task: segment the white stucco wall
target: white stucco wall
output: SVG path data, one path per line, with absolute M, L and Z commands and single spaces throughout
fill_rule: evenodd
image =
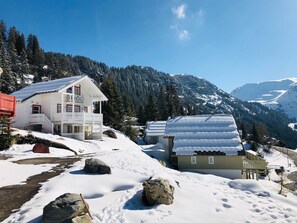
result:
M 29 103 L 17 103 L 16 106 L 16 117 L 13 118 L 12 123 L 12 127 L 19 128 L 23 128 L 28 126 L 29 124 L 29 120 L 28 118 L 31 113 L 32 113 L 32 109 L 33 108 L 29 107 Z

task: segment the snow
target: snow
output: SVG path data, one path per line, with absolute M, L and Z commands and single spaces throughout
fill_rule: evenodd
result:
M 23 101 L 30 97 L 31 97 L 36 94 L 51 92 L 53 92 L 57 91 L 74 82 L 84 77 L 82 76 L 70 76 L 72 77 L 63 78 L 55 80 L 53 80 L 45 82 L 40 82 L 32 84 L 20 90 L 13 93 L 11 94 L 15 96 L 16 96 L 17 101 Z
M 270 194 L 264 187 L 260 182 L 256 182 L 253 180 L 247 179 L 249 180 L 233 180 L 228 183 L 228 184 L 231 188 L 238 189 L 244 191 L 248 191 L 259 196 L 270 196 Z
M 166 124 L 168 122 L 164 121 L 150 121 L 152 122 L 147 122 L 146 124 L 145 135 L 148 136 L 163 136 L 165 132 Z
M 273 181 L 279 181 L 280 179 L 280 177 L 276 174 L 275 169 L 279 169 L 282 165 L 284 167 L 286 176 L 289 174 L 297 171 L 297 168 L 293 160 L 292 160 L 286 155 L 285 154 L 271 148 L 270 153 L 267 153 L 263 152 L 265 160 L 268 162 L 267 168 L 269 169 L 269 179 Z M 290 182 L 288 181 L 290 180 L 286 179 L 287 182 Z
M 172 119 L 168 120 L 165 132 L 165 136 L 174 136 L 174 142 L 173 151 L 178 155 L 194 155 L 196 151 L 220 151 L 225 153 L 228 155 L 237 155 L 237 152 L 243 150 L 235 122 L 235 121 L 232 115 L 206 115 L 184 116 L 179 116 Z
M 11 160 L 7 159 L 9 160 L 0 160 L 0 165 L 2 170 L 0 176 L 0 187 L 11 185 L 20 184 L 24 183 L 28 177 L 39 174 L 39 173 L 50 170 L 51 168 L 55 166 L 56 165 L 50 164 L 38 165 L 37 169 L 35 165 L 22 165 L 11 162 Z
M 288 126 L 293 130 L 297 131 L 297 128 L 296 129 L 295 126 L 297 127 L 297 124 L 297 123 L 289 123 Z
M 232 91 L 231 95 L 245 101 L 258 102 L 271 108 L 281 110 L 285 112 L 290 118 L 297 118 L 297 86 L 296 87 L 297 82 L 297 78 L 288 78 L 280 80 L 269 81 L 258 83 L 250 84 L 246 84 Z
M 165 222 L 196 222 L 200 220 L 211 223 L 226 222 L 296 222 L 297 198 L 289 192 L 286 197 L 278 194 L 279 185 L 267 180 L 231 180 L 211 175 L 205 175 L 187 172 L 181 172 L 164 167 L 156 160 L 147 155 L 142 151 L 150 148 L 141 148 L 132 142 L 123 134 L 116 132 L 118 139 L 103 137 L 102 141 L 91 140 L 83 142 L 65 138 L 61 141 L 65 144 L 84 148 L 82 160 L 75 163 L 73 167 L 44 183 L 38 193 L 30 200 L 3 222 L 34 223 L 40 222 L 43 208 L 47 204 L 65 192 L 82 193 L 89 206 L 95 223 L 104 222 L 118 223 L 131 222 Z M 157 205 L 150 207 L 146 207 L 141 203 L 142 189 L 142 183 L 150 177 L 162 177 L 169 180 L 170 184 L 175 188 L 174 201 L 172 205 Z M 92 152 L 92 157 L 99 158 L 111 167 L 112 175 L 90 175 L 83 172 L 84 161 Z M 28 151 L 32 148 L 28 145 L 13 146 L 14 149 L 2 152 L 2 155 L 14 155 L 14 160 L 33 157 L 35 155 Z M 40 137 L 58 140 L 57 136 L 32 132 Z M 59 156 L 67 155 L 61 150 L 56 150 L 54 155 Z M 0 165 L 2 169 L 10 160 L 0 160 Z M 9 172 L 17 178 L 16 169 L 12 168 Z M 7 185 L 12 183 L 6 178 L 2 181 Z M 33 170 L 29 170 L 27 175 L 34 175 Z M 5 171 L 1 171 L 0 176 L 4 177 Z M 35 165 L 35 169 L 40 169 L 40 165 Z M 80 146 L 75 146 L 75 142 Z

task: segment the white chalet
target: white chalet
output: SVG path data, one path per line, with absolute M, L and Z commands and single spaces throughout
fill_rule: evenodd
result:
M 227 177 L 233 179 L 242 178 L 244 150 L 243 149 L 235 121 L 232 115 L 222 114 L 205 114 L 207 115 L 179 116 L 168 120 L 165 132 L 165 137 L 169 138 L 169 156 L 171 164 L 178 167 L 178 169 L 195 171 Z
M 70 77 L 44 82 L 35 83 L 31 85 L 13 93 L 12 95 L 16 97 L 16 116 L 13 121 L 13 127 L 19 128 L 28 129 L 56 134 L 60 134 L 62 136 L 71 137 L 82 140 L 87 139 L 100 139 L 102 136 L 103 117 L 101 112 L 102 102 L 108 100 L 106 97 L 92 81 L 88 76 L 73 76 Z M 93 113 L 94 102 L 99 102 L 99 114 Z

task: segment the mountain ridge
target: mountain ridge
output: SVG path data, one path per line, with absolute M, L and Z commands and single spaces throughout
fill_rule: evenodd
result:
M 296 101 L 297 97 L 297 78 L 291 77 L 292 78 L 287 78 L 279 80 L 275 80 L 258 83 L 254 83 L 246 84 L 233 90 L 230 94 L 244 101 L 248 101 L 257 102 L 269 107 L 285 113 L 291 118 L 297 119 L 297 105 Z
M 203 78 L 199 78 L 191 75 L 172 75 L 162 72 L 150 67 L 139 66 L 133 65 L 122 68 L 110 67 L 103 63 L 95 61 L 83 56 L 73 56 L 60 53 L 50 52 L 45 52 L 39 45 L 37 36 L 30 34 L 27 39 L 27 46 L 24 35 L 19 33 L 14 27 L 10 28 L 9 32 L 5 31 L 5 26 L 0 20 L 0 33 L 8 33 L 8 38 L 4 35 L 0 35 L 0 66 L 3 70 L 0 80 L 0 90 L 4 93 L 9 94 L 27 85 L 25 77 L 34 76 L 34 82 L 38 82 L 46 79 L 55 79 L 77 75 L 87 75 L 93 79 L 100 88 L 100 83 L 107 79 L 112 79 L 117 87 L 121 100 L 114 106 L 119 106 L 120 110 L 125 110 L 123 114 L 128 116 L 128 106 L 134 115 L 138 113 L 140 107 L 147 107 L 149 99 L 153 97 L 156 102 L 161 90 L 170 87 L 175 88 L 179 99 L 182 111 L 174 115 L 185 114 L 212 114 L 225 113 L 232 114 L 235 118 L 238 126 L 245 125 L 247 132 L 251 132 L 253 124 L 259 125 L 260 123 L 264 123 L 271 137 L 277 138 L 283 141 L 291 148 L 297 148 L 297 133 L 287 126 L 291 121 L 287 116 L 281 113 L 257 103 L 250 103 L 239 100 L 220 89 L 216 86 Z M 14 40 L 17 39 L 21 39 L 21 44 Z

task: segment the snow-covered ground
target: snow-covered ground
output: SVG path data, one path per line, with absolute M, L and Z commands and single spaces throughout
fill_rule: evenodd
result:
M 297 123 L 289 123 L 288 126 L 293 130 L 297 131 Z M 295 127 L 296 127 L 296 128 L 295 129 Z
M 278 177 L 274 170 L 277 169 L 278 169 L 282 166 L 284 167 L 285 171 L 285 175 L 287 175 L 289 174 L 297 171 L 297 168 L 293 160 L 292 160 L 285 154 L 273 149 L 272 148 L 270 153 L 267 153 L 263 152 L 265 160 L 269 163 L 268 164 L 267 166 L 270 171 L 268 172 L 270 172 L 269 176 L 268 176 L 270 180 L 276 181 L 280 180 L 279 175 Z M 287 181 L 289 182 L 288 178 Z
M 292 194 L 288 193 L 286 197 L 278 194 L 279 185 L 271 181 L 265 180 L 231 180 L 211 175 L 203 175 L 196 173 L 181 172 L 164 167 L 155 159 L 145 154 L 140 147 L 132 142 L 125 136 L 117 132 L 118 139 L 104 137 L 102 141 L 87 141 L 83 142 L 51 135 L 38 133 L 39 137 L 62 141 L 73 149 L 84 155 L 81 161 L 76 162 L 72 168 L 44 183 L 39 192 L 28 202 L 3 222 L 34 223 L 40 222 L 43 207 L 58 196 L 67 192 L 82 193 L 88 203 L 95 222 L 110 222 L 129 223 L 140 222 L 144 223 L 159 222 L 207 222 L 211 223 L 224 222 L 297 222 L 297 198 Z M 0 160 L 0 177 L 3 184 L 21 183 L 27 177 L 42 172 L 41 167 L 50 169 L 51 165 L 36 165 L 24 170 L 25 174 L 22 179 L 17 178 L 18 172 L 24 165 L 9 167 L 10 175 L 4 173 L 5 165 L 12 165 L 11 160 L 36 157 L 31 151 L 32 145 L 14 145 L 11 150 L 3 151 L 0 155 L 14 155 L 12 159 Z M 150 177 L 162 177 L 168 180 L 175 188 L 174 201 L 172 205 L 158 205 L 151 207 L 146 207 L 141 203 L 142 183 Z M 82 172 L 84 161 L 88 155 L 100 159 L 109 165 L 112 171 L 112 175 L 89 175 Z M 69 151 L 51 148 L 52 156 L 64 156 L 73 155 Z M 158 150 L 156 157 L 162 157 L 162 150 Z M 153 147 L 151 152 L 153 155 Z

